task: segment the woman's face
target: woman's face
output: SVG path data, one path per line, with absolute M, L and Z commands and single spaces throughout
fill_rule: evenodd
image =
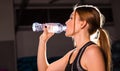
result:
M 67 27 L 65 35 L 69 37 L 73 36 L 75 33 L 80 31 L 80 25 L 82 22 L 80 19 L 80 18 L 77 12 L 76 13 L 73 11 L 70 16 L 70 18 L 65 22 L 67 23 L 65 23 Z

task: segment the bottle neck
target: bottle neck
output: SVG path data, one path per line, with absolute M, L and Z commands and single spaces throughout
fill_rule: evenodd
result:
M 66 26 L 64 26 L 62 28 L 64 32 L 66 30 Z

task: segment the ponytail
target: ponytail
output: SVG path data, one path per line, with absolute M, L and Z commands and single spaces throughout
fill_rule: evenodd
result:
M 100 47 L 102 50 L 105 56 L 105 60 L 107 61 L 105 61 L 106 65 L 106 71 L 110 71 L 111 67 L 111 53 L 110 44 L 109 37 L 107 33 L 104 29 L 100 28 L 99 30 L 100 32 L 99 39 L 99 43 Z

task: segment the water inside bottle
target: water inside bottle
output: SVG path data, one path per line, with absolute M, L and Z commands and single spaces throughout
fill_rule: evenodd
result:
M 38 31 L 43 31 L 43 27 L 47 26 L 48 32 L 56 33 L 60 33 L 66 30 L 66 26 L 61 25 L 63 24 L 57 23 L 47 23 L 41 24 L 36 22 L 34 23 L 33 23 L 32 27 L 33 31 L 40 32 Z

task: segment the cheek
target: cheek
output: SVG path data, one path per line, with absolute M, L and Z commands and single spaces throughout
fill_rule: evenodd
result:
M 80 29 L 80 24 L 78 22 L 75 26 L 75 31 L 81 30 Z

